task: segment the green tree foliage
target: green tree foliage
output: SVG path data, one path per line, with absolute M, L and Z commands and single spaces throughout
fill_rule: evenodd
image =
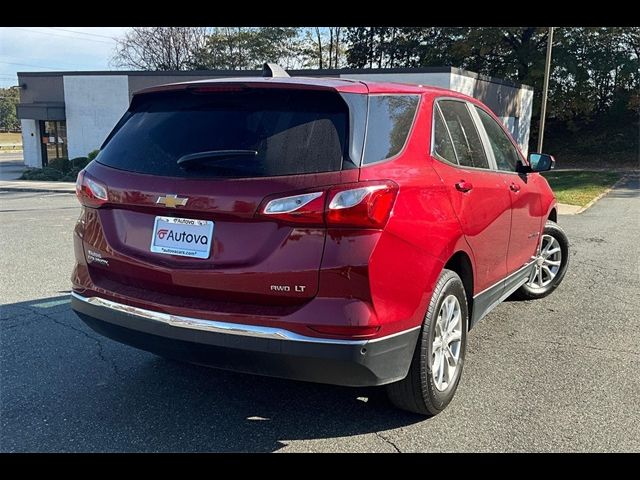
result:
M 548 31 L 543 27 L 365 27 L 229 27 L 207 28 L 149 27 L 132 29 L 120 43 L 115 63 L 145 69 L 259 69 L 265 61 L 278 63 L 286 69 L 305 68 L 379 68 L 453 66 L 534 86 L 532 141 L 536 140 Z M 560 27 L 555 29 L 548 111 L 549 122 L 561 122 L 563 127 L 576 131 L 596 119 L 621 126 L 636 122 L 640 104 L 640 27 Z M 628 138 L 627 133 L 615 137 Z M 637 139 L 629 143 L 637 146 Z
M 626 110 L 637 106 L 640 83 L 640 65 L 638 56 L 640 28 L 582 27 L 567 29 L 559 29 L 558 44 L 554 54 L 554 65 L 550 98 L 556 116 L 565 119 L 572 119 L 610 113 L 619 114 Z
M 0 88 L 0 130 L 7 130 L 14 131 L 20 129 L 20 122 L 16 115 L 16 106 L 19 102 L 19 96 L 18 89 L 14 88 Z
M 536 97 L 534 101 L 534 115 L 538 114 L 540 102 L 539 96 L 542 88 L 547 39 L 547 27 L 348 27 L 346 34 L 348 45 L 346 56 L 349 66 L 376 68 L 444 66 L 458 67 L 484 74 L 508 79 L 533 86 Z M 562 27 L 555 30 L 552 74 L 550 86 L 549 115 L 560 119 L 595 116 L 612 111 L 620 113 L 639 106 L 638 91 L 640 87 L 640 66 L 637 59 L 640 49 L 640 27 Z
M 260 69 L 265 61 L 278 63 L 284 68 L 293 68 L 298 54 L 301 50 L 300 29 L 293 27 L 220 27 L 214 29 L 207 37 L 205 45 L 196 52 L 194 60 L 190 66 L 194 69 Z

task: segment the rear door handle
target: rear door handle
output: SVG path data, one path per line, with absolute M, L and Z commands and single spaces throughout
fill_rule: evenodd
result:
M 473 189 L 473 187 L 472 183 L 463 180 L 455 184 L 456 189 L 459 191 L 463 192 L 467 192 Z
M 520 191 L 521 187 L 518 185 L 514 183 L 511 183 L 509 188 L 514 192 L 516 192 Z

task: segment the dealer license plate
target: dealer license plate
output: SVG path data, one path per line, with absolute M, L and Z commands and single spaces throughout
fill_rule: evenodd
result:
M 213 236 L 214 222 L 202 220 L 156 216 L 154 226 L 150 249 L 152 252 L 164 254 L 198 258 L 209 258 Z

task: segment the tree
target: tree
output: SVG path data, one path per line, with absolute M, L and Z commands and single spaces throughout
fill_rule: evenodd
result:
M 117 41 L 116 52 L 112 62 L 117 66 L 145 70 L 187 70 L 192 68 L 195 54 L 204 46 L 207 35 L 207 28 L 203 27 L 133 27 L 123 37 Z
M 272 62 L 280 64 L 284 68 L 295 68 L 298 64 L 300 46 L 299 29 L 292 27 L 221 27 L 213 29 L 206 39 L 203 46 L 197 50 L 191 66 L 196 69 L 260 69 L 265 62 Z
M 5 130 L 14 131 L 20 129 L 20 122 L 16 114 L 16 107 L 19 102 L 19 94 L 17 88 L 0 88 L 0 129 Z

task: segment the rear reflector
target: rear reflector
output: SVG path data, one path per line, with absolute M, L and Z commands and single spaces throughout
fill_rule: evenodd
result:
M 307 192 L 291 196 L 277 198 L 269 197 L 263 201 L 262 205 L 259 209 L 259 215 L 286 223 L 336 227 L 365 228 L 379 229 L 384 228 L 392 211 L 398 191 L 398 185 L 391 181 L 376 181 L 344 185 L 324 191 Z
M 368 337 L 376 334 L 380 330 L 380 326 L 330 326 L 310 325 L 307 327 L 316 332 L 336 336 L 357 338 Z
M 88 207 L 97 208 L 107 202 L 108 198 L 107 187 L 92 178 L 83 170 L 79 172 L 76 182 L 76 194 L 81 204 Z

